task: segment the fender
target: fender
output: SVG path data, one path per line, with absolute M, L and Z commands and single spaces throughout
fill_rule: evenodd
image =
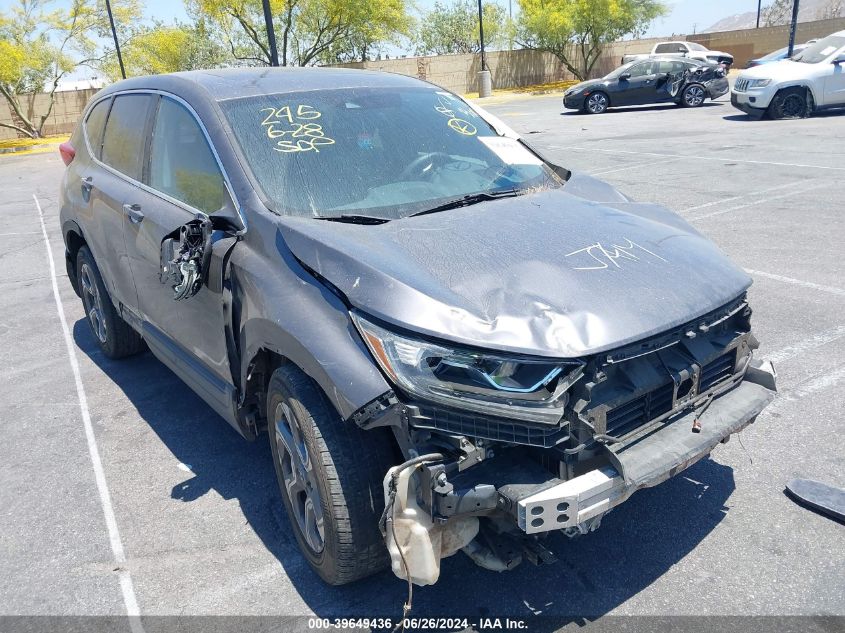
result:
M 253 239 L 263 239 L 265 249 L 284 260 L 285 266 L 276 266 L 252 249 L 237 248 L 232 250 L 230 259 L 232 327 L 240 361 L 239 384 L 246 387 L 254 360 L 265 350 L 295 364 L 318 384 L 343 419 L 348 419 L 354 412 L 392 389 L 375 364 L 350 318 L 348 308 L 339 293 L 320 281 L 300 264 L 287 247 L 277 226 L 273 236 L 261 237 L 259 231 L 249 232 Z M 242 399 L 248 390 L 242 388 Z

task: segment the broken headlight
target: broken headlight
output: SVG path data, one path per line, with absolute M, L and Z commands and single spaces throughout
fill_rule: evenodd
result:
M 584 364 L 576 360 L 565 361 L 522 357 L 449 346 L 430 342 L 394 332 L 353 313 L 352 318 L 377 362 L 397 387 L 407 394 L 422 399 L 485 414 L 537 423 L 556 424 L 560 421 L 567 400 L 566 391 L 582 375 Z

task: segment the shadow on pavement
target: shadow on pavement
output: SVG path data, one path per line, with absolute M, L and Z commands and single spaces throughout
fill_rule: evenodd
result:
M 655 488 L 642 490 L 606 517 L 599 531 L 571 540 L 554 533 L 546 543 L 559 556 L 558 564 L 536 567 L 527 562 L 511 572 L 499 574 L 480 569 L 461 553 L 443 561 L 440 581 L 432 587 L 415 587 L 413 616 L 525 617 L 532 631 L 552 631 L 569 622 L 595 619 L 615 608 L 651 584 L 696 547 L 726 514 L 725 502 L 734 489 L 733 470 L 706 458 L 684 473 Z M 345 587 L 327 587 L 300 556 L 277 489 L 268 443 L 261 438 L 251 443 L 242 439 L 176 376 L 149 353 L 115 362 L 102 356 L 84 319 L 75 322 L 72 333 L 77 346 L 121 388 L 143 419 L 181 463 L 190 464 L 195 477 L 172 487 L 171 498 L 189 503 L 213 490 L 225 500 L 236 499 L 248 524 L 279 563 L 305 602 L 319 617 L 399 617 L 408 586 L 388 572 Z
M 565 110 L 561 112 L 561 116 L 582 116 L 586 117 L 601 116 L 634 112 L 656 112 L 668 110 L 681 109 L 679 105 L 671 102 L 661 103 L 648 105 L 634 106 L 612 106 L 603 113 L 599 115 L 592 115 L 579 110 Z M 723 106 L 726 103 L 717 101 L 704 102 L 698 109 Z

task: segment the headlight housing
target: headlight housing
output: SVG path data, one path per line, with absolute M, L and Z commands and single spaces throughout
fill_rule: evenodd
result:
M 352 318 L 379 366 L 402 392 L 412 397 L 485 414 L 543 424 L 559 424 L 567 401 L 566 391 L 583 375 L 584 362 L 576 360 L 560 360 L 529 358 L 457 347 L 428 341 L 389 330 L 356 313 L 352 313 Z
M 747 88 L 748 89 L 760 88 L 768 86 L 772 80 L 770 79 L 753 79 L 749 81 Z

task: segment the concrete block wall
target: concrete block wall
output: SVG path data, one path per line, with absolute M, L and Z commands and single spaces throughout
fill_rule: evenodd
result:
M 748 61 L 788 45 L 790 28 L 788 25 L 774 27 L 763 27 L 759 29 L 749 29 L 712 33 L 703 33 L 690 36 L 686 39 L 700 43 L 708 48 L 731 53 L 734 57 L 734 68 L 744 68 Z M 838 31 L 845 30 L 845 17 L 833 19 L 798 23 L 796 31 L 796 43 L 803 43 L 810 39 L 819 39 Z
M 96 93 L 96 89 L 57 92 L 52 112 L 46 121 L 43 130 L 44 135 L 68 134 L 72 132 L 80 116 L 91 96 Z M 49 98 L 47 94 L 36 94 L 21 98 L 21 106 L 29 119 L 39 116 L 46 110 L 49 104 Z M 12 110 L 6 99 L 0 99 L 0 122 L 7 123 L 14 123 Z M 0 127 L 0 139 L 8 139 L 22 136 L 10 128 Z

